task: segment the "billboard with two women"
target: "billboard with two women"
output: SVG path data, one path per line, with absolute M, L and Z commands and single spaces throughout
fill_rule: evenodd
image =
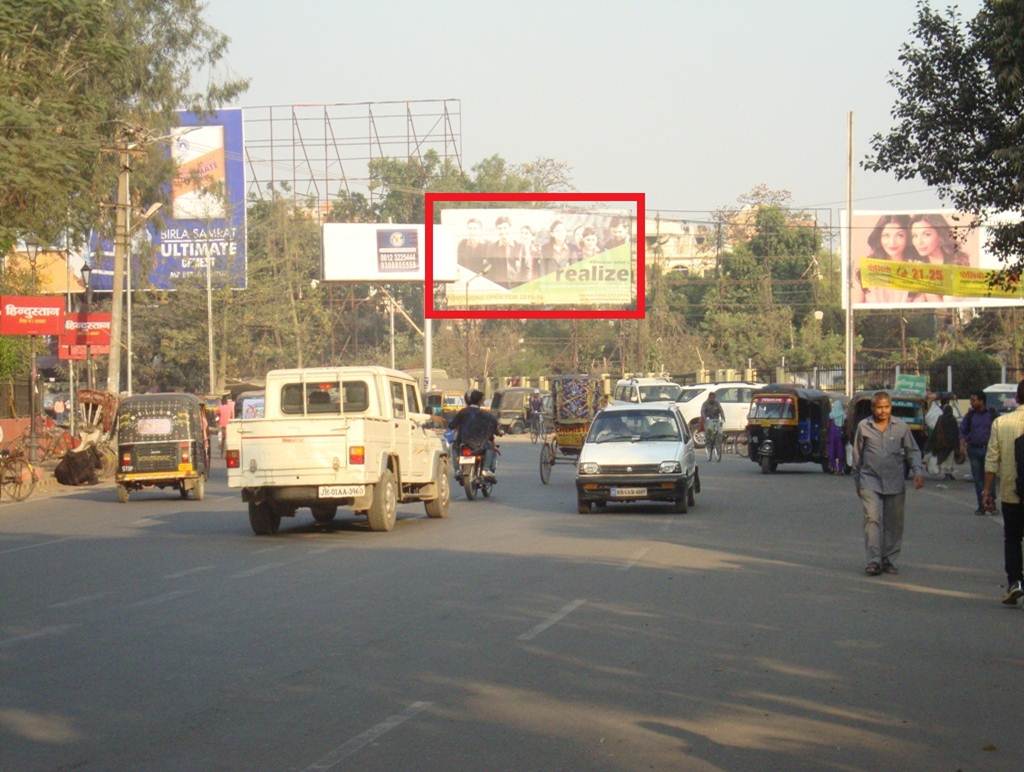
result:
M 851 240 L 850 258 L 853 266 L 851 294 L 854 308 L 881 309 L 912 307 L 968 307 L 1017 305 L 1024 302 L 1024 292 L 1021 286 L 1008 290 L 992 284 L 991 279 L 1002 266 L 997 258 L 985 249 L 986 231 L 972 215 L 949 210 L 898 211 L 854 211 L 851 228 L 847 229 L 845 212 L 841 218 L 844 255 L 848 236 Z M 847 281 L 849 267 L 843 262 L 843 282 Z

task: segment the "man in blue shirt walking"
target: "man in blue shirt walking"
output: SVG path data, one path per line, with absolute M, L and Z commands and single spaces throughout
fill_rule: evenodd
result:
M 970 410 L 962 419 L 960 427 L 961 445 L 969 461 L 977 499 L 976 515 L 985 515 L 983 496 L 986 451 L 991 433 L 991 429 L 994 418 L 994 411 L 986 408 L 985 394 L 979 390 L 970 394 Z

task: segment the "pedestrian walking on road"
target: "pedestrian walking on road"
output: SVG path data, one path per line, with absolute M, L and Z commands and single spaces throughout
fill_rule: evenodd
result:
M 983 491 L 986 461 L 986 450 L 989 442 L 992 426 L 996 415 L 994 410 L 986 407 L 986 398 L 983 391 L 975 391 L 970 394 L 970 409 L 960 424 L 961 446 L 969 460 L 977 501 L 976 515 L 984 515 Z
M 882 573 L 899 574 L 896 558 L 900 555 L 904 524 L 905 494 L 905 465 L 908 461 L 913 471 L 914 488 L 921 489 L 924 483 L 921 453 L 908 425 L 893 417 L 890 394 L 881 390 L 872 397 L 872 415 L 860 421 L 856 427 L 853 445 L 853 470 L 857 491 L 863 507 L 866 562 L 865 573 L 874 577 Z
M 1017 605 L 1017 601 L 1024 595 L 1024 578 L 1022 558 L 1022 540 L 1024 536 L 1024 499 L 1021 494 L 1022 486 L 1018 486 L 1018 469 L 1015 457 L 1015 443 L 1024 433 L 1024 379 L 1018 383 L 1016 394 L 1017 407 L 1013 412 L 999 416 L 993 423 L 984 465 L 983 505 L 986 511 L 994 511 L 996 507 L 993 491 L 995 478 L 999 478 L 999 495 L 1003 516 L 1004 544 L 1004 567 L 1007 575 L 1008 589 L 1002 603 L 1009 605 Z

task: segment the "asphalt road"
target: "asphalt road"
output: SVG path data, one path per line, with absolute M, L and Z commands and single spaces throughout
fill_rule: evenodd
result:
M 549 487 L 539 484 L 536 447 L 518 438 L 505 442 L 494 498 L 467 502 L 457 490 L 449 520 L 428 520 L 421 505 L 401 505 L 395 531 L 375 534 L 345 512 L 323 528 L 304 510 L 274 538 L 251 535 L 244 507 L 216 469 L 204 503 L 148 491 L 119 506 L 109 486 L 0 507 L 0 768 L 7 769 L 354 769 L 367 770 L 740 769 L 1021 769 L 1024 765 L 1021 707 L 1024 675 L 1024 612 L 1001 606 L 1001 530 L 996 518 L 974 516 L 970 483 L 933 483 L 910 495 L 901 576 L 864 577 L 861 518 L 850 480 L 828 476 L 812 465 L 785 466 L 769 477 L 744 458 L 702 467 L 703 491 L 688 515 L 653 507 L 621 507 L 590 515 L 576 515 L 572 465 L 556 465 Z

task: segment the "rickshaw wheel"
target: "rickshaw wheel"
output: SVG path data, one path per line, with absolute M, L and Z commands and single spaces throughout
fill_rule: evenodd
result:
M 550 480 L 551 468 L 553 461 L 552 453 L 550 445 L 546 443 L 542 447 L 540 455 L 539 468 L 540 478 L 543 484 L 548 484 Z
M 126 486 L 120 484 L 116 486 L 116 493 L 118 502 L 123 504 L 129 502 L 129 492 Z
M 770 456 L 765 455 L 761 457 L 760 461 L 761 471 L 764 474 L 774 473 L 777 468 L 777 462 L 773 461 Z
M 193 498 L 197 501 L 202 501 L 205 497 L 205 479 L 201 474 L 195 481 L 192 491 Z
M 182 499 L 187 499 L 189 491 L 184 481 L 181 481 L 178 485 L 179 494 Z

